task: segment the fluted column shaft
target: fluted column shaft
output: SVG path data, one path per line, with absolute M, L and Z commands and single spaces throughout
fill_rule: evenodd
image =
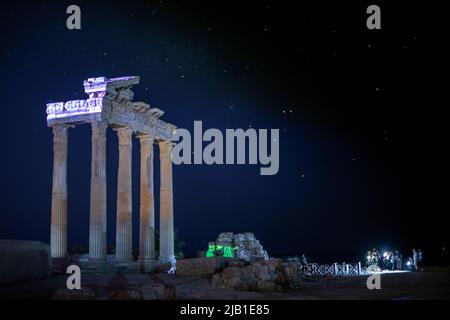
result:
M 172 163 L 171 159 L 172 143 L 169 141 L 159 141 L 160 155 L 160 172 L 161 176 L 160 193 L 160 247 L 159 260 L 173 263 L 175 262 L 174 249 L 173 199 L 172 176 Z
M 116 243 L 116 260 L 128 260 L 132 259 L 132 182 L 131 178 L 132 174 L 132 140 L 132 130 L 128 128 L 125 127 L 117 129 L 119 141 L 119 164 L 117 190 L 117 220 Z
M 63 125 L 53 126 L 53 149 L 54 153 L 53 170 L 52 195 L 51 218 L 51 234 L 50 239 L 51 257 L 56 258 L 61 258 L 66 256 L 67 252 L 67 155 L 68 133 L 68 127 Z
M 107 124 L 102 122 L 94 122 L 91 124 L 92 130 L 92 143 L 91 166 L 91 179 L 90 202 L 90 217 L 89 250 L 89 259 L 105 260 L 107 252 L 107 235 L 106 231 L 107 225 L 107 212 L 106 199 L 107 195 L 106 172 L 106 140 Z
M 149 135 L 139 135 L 140 143 L 140 156 L 141 154 L 140 163 L 140 233 L 139 256 L 140 260 L 153 260 L 155 257 L 155 226 L 154 207 L 153 162 L 153 143 L 154 139 Z

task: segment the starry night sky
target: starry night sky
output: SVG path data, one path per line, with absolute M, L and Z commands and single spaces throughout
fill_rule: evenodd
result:
M 16 1 L 3 5 L 0 22 L 1 46 L 0 52 L 2 109 L 0 183 L 0 237 L 49 241 L 52 167 L 52 132 L 46 125 L 45 105 L 49 102 L 85 98 L 82 82 L 89 77 L 139 75 L 142 83 L 134 87 L 135 101 L 143 101 L 166 111 L 162 119 L 192 131 L 194 120 L 203 120 L 203 128 L 280 128 L 280 170 L 276 176 L 259 176 L 259 165 L 174 165 L 174 202 L 175 226 L 189 256 L 202 249 L 222 231 L 253 232 L 271 255 L 341 253 L 342 258 L 355 260 L 369 248 L 398 248 L 408 253 L 413 246 L 424 248 L 426 253 L 437 252 L 446 240 L 445 211 L 438 208 L 439 153 L 443 148 L 444 91 L 444 71 L 445 41 L 443 11 L 438 5 L 414 6 L 406 2 L 395 5 L 379 2 L 382 13 L 382 30 L 366 29 L 366 8 L 373 2 L 336 3 L 263 1 L 202 2 L 198 1 Z M 69 131 L 68 192 L 68 230 L 69 246 L 89 243 L 90 127 L 81 125 Z M 110 129 L 108 133 L 108 245 L 114 245 L 118 150 L 116 133 Z M 133 217 L 134 246 L 138 245 L 139 179 L 139 143 L 133 142 Z M 82 14 L 82 30 L 72 32 L 66 28 L 66 7 L 71 4 L 80 5 Z M 155 174 L 155 199 L 159 197 L 159 176 Z M 154 173 L 159 172 L 157 147 Z

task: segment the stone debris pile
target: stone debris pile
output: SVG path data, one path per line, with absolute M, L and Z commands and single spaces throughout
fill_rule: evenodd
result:
M 299 288 L 301 284 L 301 270 L 300 265 L 296 262 L 284 262 L 280 259 L 271 259 L 258 262 L 253 262 L 249 265 L 232 267 L 225 268 L 222 272 L 212 275 L 212 284 L 219 287 L 228 288 L 243 291 L 279 291 L 287 289 Z
M 251 232 L 234 234 L 231 232 L 220 233 L 214 244 L 218 247 L 233 248 L 233 254 L 235 258 L 241 259 L 246 261 L 261 260 L 265 260 L 269 259 L 267 251 L 263 249 L 263 247 L 259 241 L 255 237 Z

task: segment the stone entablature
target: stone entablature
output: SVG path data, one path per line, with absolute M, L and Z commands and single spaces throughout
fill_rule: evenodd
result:
M 58 102 L 48 103 L 46 109 L 48 126 L 52 126 L 60 124 L 70 124 L 89 123 L 95 121 L 103 121 L 112 127 L 116 127 L 127 126 L 136 133 L 147 134 L 151 135 L 158 140 L 171 140 L 177 127 L 158 118 L 165 113 L 157 108 L 152 108 L 147 104 L 143 102 L 133 102 L 134 93 L 131 89 L 132 86 L 139 83 L 139 77 L 132 77 L 126 77 L 109 79 L 105 77 L 91 78 L 84 82 L 85 91 L 90 97 L 84 100 L 72 100 L 64 102 Z

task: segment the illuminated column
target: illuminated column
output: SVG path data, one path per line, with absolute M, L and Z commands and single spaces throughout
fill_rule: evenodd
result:
M 173 212 L 173 200 L 172 177 L 172 163 L 171 159 L 172 143 L 169 141 L 159 141 L 160 155 L 160 171 L 161 175 L 160 182 L 160 247 L 159 260 L 161 261 L 175 263 L 174 248 Z
M 51 214 L 51 234 L 50 238 L 51 256 L 53 258 L 61 258 L 66 256 L 67 252 L 67 154 L 68 132 L 68 127 L 64 125 L 53 126 L 53 148 L 54 152 L 53 171 L 52 199 Z
M 153 260 L 155 257 L 155 228 L 154 205 L 153 180 L 153 143 L 154 139 L 149 135 L 138 135 L 140 142 L 141 151 L 140 166 L 140 234 L 139 255 L 140 261 Z
M 105 260 L 107 252 L 106 227 L 107 229 L 106 193 L 107 189 L 106 184 L 106 140 L 107 124 L 102 122 L 91 122 L 92 132 L 92 143 L 91 166 L 91 179 L 90 202 L 90 217 L 89 250 L 89 259 Z
M 132 156 L 132 130 L 126 127 L 117 129 L 119 141 L 119 163 L 117 189 L 117 220 L 116 243 L 116 260 L 132 260 L 132 186 L 131 182 L 132 166 L 131 160 Z

